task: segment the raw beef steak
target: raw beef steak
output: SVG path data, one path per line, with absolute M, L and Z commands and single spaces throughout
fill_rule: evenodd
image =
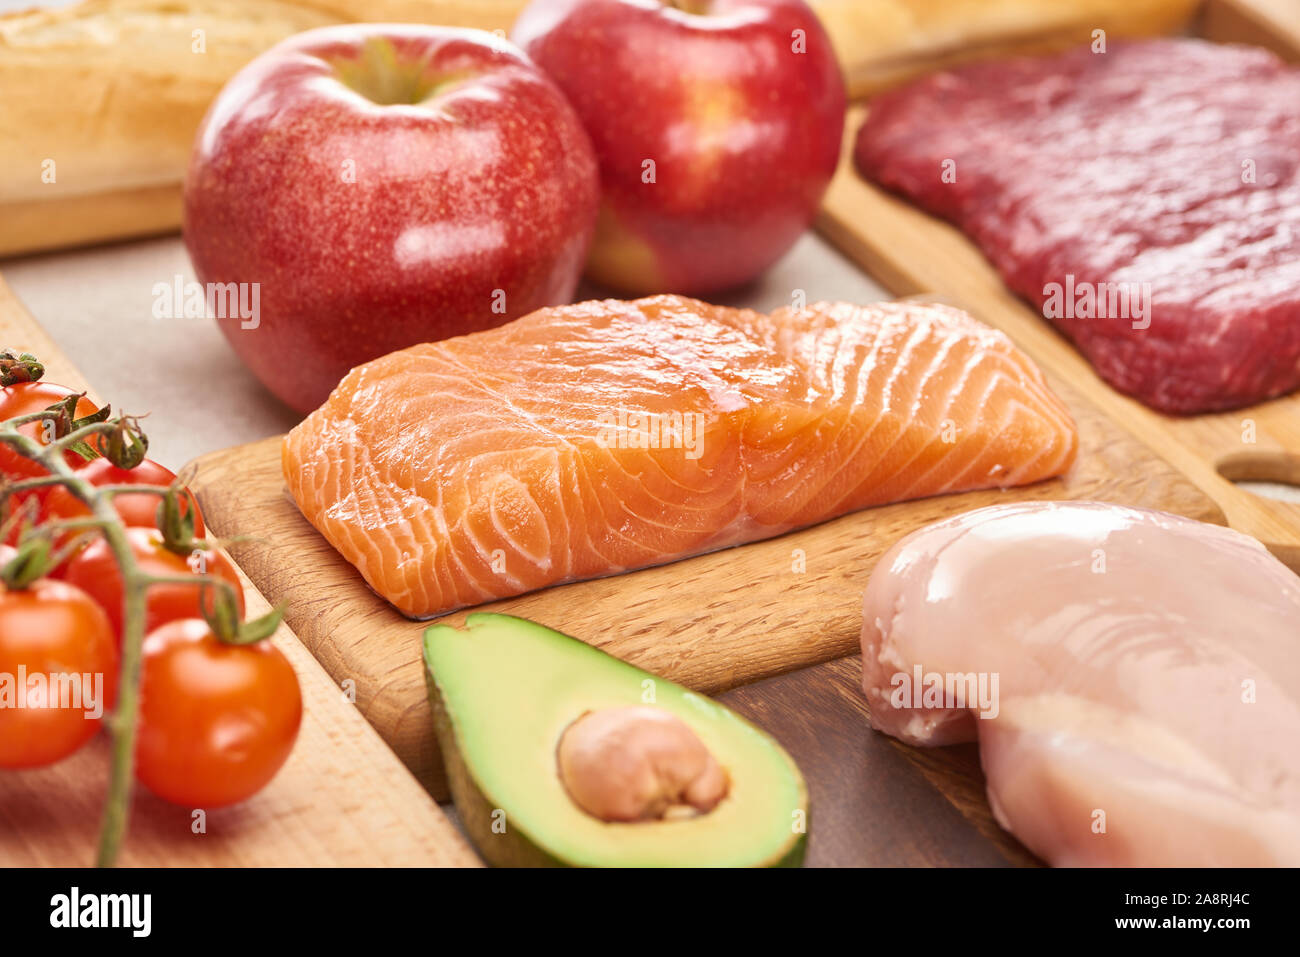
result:
M 860 173 L 956 224 L 977 242 L 1012 289 L 1038 306 L 1077 346 L 1107 382 L 1162 412 L 1195 413 L 1239 407 L 1288 392 L 1300 385 L 1300 73 L 1264 50 L 1185 39 L 1167 39 L 1113 46 L 1103 54 L 1086 47 L 1058 56 L 979 64 L 934 75 L 876 98 L 856 141 L 855 158 Z

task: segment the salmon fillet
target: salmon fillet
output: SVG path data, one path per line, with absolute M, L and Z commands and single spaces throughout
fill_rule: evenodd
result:
M 633 302 L 601 301 L 544 309 L 497 329 L 406 349 L 353 369 L 325 403 L 285 438 L 282 465 L 289 491 L 306 517 L 380 595 L 410 617 L 426 617 L 563 582 L 604 576 L 780 534 L 868 506 L 954 491 L 1025 484 L 1063 473 L 1075 457 L 1077 438 L 1071 417 L 1032 363 L 1002 334 L 947 306 L 920 303 L 826 304 L 765 314 L 663 295 Z

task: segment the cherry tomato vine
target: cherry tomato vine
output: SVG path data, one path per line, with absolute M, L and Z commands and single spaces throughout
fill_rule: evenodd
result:
M 82 589 L 46 577 L 54 568 L 88 554 L 102 587 L 107 561 L 116 575 L 112 583 L 114 600 L 121 594 L 116 702 L 103 719 L 111 737 L 110 780 L 105 801 L 97 855 L 100 867 L 114 864 L 126 832 L 135 779 L 145 641 L 155 621 L 151 620 L 151 596 L 169 594 L 174 605 L 176 588 L 189 589 L 212 637 L 223 646 L 249 645 L 269 637 L 283 616 L 280 607 L 255 620 L 243 621 L 242 593 L 233 571 L 223 565 L 208 569 L 217 554 L 195 532 L 203 533 L 196 503 L 178 479 L 167 484 L 150 484 L 148 478 L 168 473 L 159 466 L 138 476 L 125 474 L 147 463 L 148 441 L 137 416 L 113 416 L 110 407 L 96 408 L 83 394 L 41 382 L 45 367 L 31 354 L 0 351 L 0 385 L 7 394 L 15 387 L 27 387 L 19 402 L 6 404 L 0 413 L 18 411 L 0 422 L 0 516 L 10 514 L 0 527 L 0 566 L 0 583 L 11 593 L 39 585 L 67 598 L 64 588 L 84 597 Z M 154 533 L 128 526 L 124 513 L 138 514 L 145 495 L 157 498 Z M 203 556 L 202 575 L 185 569 L 185 556 Z M 84 466 L 102 458 L 108 462 L 86 473 Z M 151 555 L 155 552 L 175 557 L 171 565 Z M 129 510 L 118 506 L 118 499 L 129 501 Z

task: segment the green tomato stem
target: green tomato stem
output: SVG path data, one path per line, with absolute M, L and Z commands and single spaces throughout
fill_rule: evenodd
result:
M 101 867 L 113 867 L 127 828 L 134 781 L 135 742 L 138 720 L 146 605 L 146 583 L 137 568 L 124 528 L 108 500 L 104 499 L 95 504 L 96 511 L 107 511 L 112 517 L 103 528 L 104 539 L 118 561 L 123 580 L 124 607 L 121 662 L 119 675 L 118 702 L 111 719 L 112 750 L 109 786 L 104 808 L 96 864 Z
M 115 863 L 128 825 L 134 782 L 135 743 L 138 721 L 148 585 L 167 580 L 162 576 L 151 576 L 141 571 L 132 551 L 126 528 L 113 506 L 111 494 L 103 494 L 68 465 L 63 456 L 63 451 L 93 435 L 112 431 L 112 423 L 96 423 L 79 429 L 45 446 L 18 431 L 18 426 L 47 417 L 48 413 L 17 417 L 0 425 L 0 440 L 24 457 L 42 465 L 51 475 L 36 484 L 61 484 L 91 509 L 92 517 L 51 524 L 61 528 L 97 528 L 113 555 L 122 576 L 124 599 L 122 647 L 117 706 L 107 720 L 112 740 L 110 778 L 105 800 L 96 865 L 107 868 Z M 211 582 L 231 590 L 230 583 L 215 580 Z M 196 578 L 176 579 L 193 585 Z M 132 491 L 143 491 L 149 487 L 142 486 Z

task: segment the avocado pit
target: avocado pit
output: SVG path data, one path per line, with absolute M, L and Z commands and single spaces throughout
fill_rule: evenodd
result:
M 563 732 L 557 750 L 558 773 L 570 798 L 585 812 L 605 822 L 626 822 L 673 819 L 709 813 L 728 794 L 730 779 L 697 735 L 684 721 L 662 708 L 647 706 L 622 706 L 585 712 Z

